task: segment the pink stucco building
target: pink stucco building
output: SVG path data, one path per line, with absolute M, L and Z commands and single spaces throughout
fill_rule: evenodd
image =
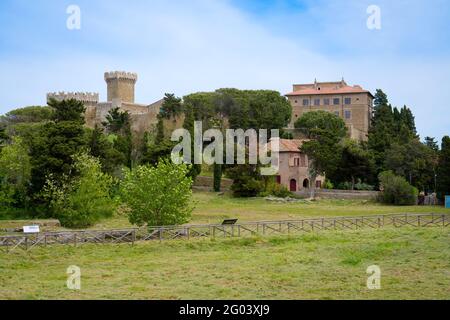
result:
M 300 151 L 300 148 L 304 140 L 294 139 L 295 140 L 279 139 L 279 172 L 276 178 L 277 183 L 284 185 L 292 192 L 299 191 L 303 189 L 310 188 L 309 165 L 308 156 Z M 316 188 L 321 188 L 324 180 L 324 176 L 318 176 L 316 180 Z

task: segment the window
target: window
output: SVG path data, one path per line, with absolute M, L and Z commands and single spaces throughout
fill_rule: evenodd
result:
M 314 102 L 315 107 L 316 106 L 320 106 L 320 99 L 315 99 Z
M 345 119 L 351 119 L 351 111 L 349 110 L 345 110 L 344 113 Z
M 297 103 L 299 101 L 296 100 L 293 102 Z
M 333 101 L 334 106 L 335 105 L 339 105 L 340 103 L 340 98 L 334 98 Z
M 346 105 L 350 105 L 351 103 L 351 98 L 345 98 L 345 103 Z
M 309 100 L 307 99 L 303 99 L 303 106 L 308 106 L 309 104 Z
M 294 165 L 295 167 L 299 167 L 300 165 L 300 158 L 294 158 Z
M 323 183 L 319 180 L 317 180 L 316 183 L 316 188 L 321 188 L 322 184 Z
M 276 182 L 277 184 L 281 184 L 281 176 L 277 175 L 276 178 Z
M 329 98 L 325 98 L 324 101 L 324 105 L 330 105 L 330 99 Z
M 306 156 L 303 154 L 302 153 L 300 160 L 301 158 L 301 162 L 300 166 L 302 167 L 304 167 L 308 166 L 306 164 Z

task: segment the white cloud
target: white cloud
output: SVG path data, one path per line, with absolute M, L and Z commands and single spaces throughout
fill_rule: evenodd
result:
M 313 81 L 316 76 L 318 80 L 339 80 L 343 75 L 350 84 L 360 84 L 369 89 L 383 88 L 389 95 L 393 103 L 400 106 L 406 104 L 412 108 L 421 134 L 441 137 L 450 128 L 449 117 L 441 117 L 450 98 L 445 89 L 450 80 L 448 59 L 440 58 L 426 60 L 398 55 L 394 49 L 382 54 L 343 55 L 321 50 L 312 40 L 309 28 L 303 36 L 301 27 L 295 35 L 275 33 L 265 22 L 254 19 L 224 1 L 177 1 L 131 2 L 126 5 L 104 1 L 82 5 L 82 36 L 76 38 L 71 34 L 66 36 L 77 40 L 69 46 L 65 43 L 60 50 L 56 40 L 49 53 L 26 58 L 10 56 L 0 62 L 0 69 L 10 76 L 0 78 L 1 113 L 20 106 L 45 103 L 45 92 L 62 90 L 71 91 L 99 91 L 102 99 L 106 98 L 103 72 L 109 70 L 124 70 L 138 72 L 139 76 L 136 91 L 137 102 L 150 103 L 158 99 L 166 92 L 173 92 L 179 95 L 224 87 L 276 89 L 283 93 L 290 91 L 292 83 Z M 354 31 L 355 21 L 331 31 L 344 17 L 334 21 L 330 12 L 336 8 L 335 1 L 333 6 L 325 6 L 323 13 L 314 8 L 315 17 L 322 19 L 320 25 L 323 42 L 331 37 L 344 36 L 347 30 L 354 30 L 348 34 L 360 43 L 359 35 L 367 30 Z M 397 34 L 391 35 L 385 30 L 384 41 L 400 38 Z M 348 49 L 351 45 L 351 40 L 347 39 L 345 45 Z M 365 26 L 363 7 L 361 22 Z M 370 46 L 370 38 L 362 39 Z M 355 15 L 351 10 L 350 17 Z

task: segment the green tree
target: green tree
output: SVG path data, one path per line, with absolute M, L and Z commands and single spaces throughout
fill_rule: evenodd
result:
M 414 187 L 409 184 L 403 177 L 397 176 L 391 171 L 386 171 L 381 173 L 380 173 L 379 177 L 381 194 L 379 200 L 384 203 L 388 204 L 401 205 L 412 205 L 416 204 L 418 194 L 418 190 Z
M 102 166 L 102 170 L 107 173 L 114 176 L 118 176 L 120 174 L 121 166 L 126 161 L 124 154 L 120 152 L 114 148 L 114 143 L 110 141 L 107 137 L 103 132 L 102 128 L 96 125 L 93 130 L 88 130 L 88 139 L 87 146 L 90 150 L 90 154 L 100 160 Z
M 417 139 L 413 139 L 406 143 L 402 144 L 395 142 L 393 143 L 386 153 L 385 165 L 384 167 L 403 177 L 413 185 L 421 190 L 426 191 L 434 190 L 434 176 L 437 164 L 437 153 L 422 143 Z
M 1 152 L 1 148 L 5 145 L 7 140 L 8 140 L 8 135 L 6 133 L 6 128 L 0 126 L 0 150 Z
M 430 137 L 428 136 L 424 138 L 424 142 L 426 146 L 430 148 L 432 150 L 436 152 L 440 151 L 439 150 L 439 146 L 438 143 L 435 139 L 434 137 Z
M 333 174 L 337 168 L 340 159 L 341 151 L 340 141 L 346 136 L 347 131 L 344 121 L 339 117 L 329 112 L 323 111 L 314 111 L 306 113 L 295 122 L 295 128 L 299 129 L 310 140 L 303 143 L 301 150 L 308 155 L 310 163 L 310 170 L 309 174 L 312 187 L 311 190 L 311 197 L 315 197 L 315 186 L 317 175 Z
M 0 117 L 0 122 L 6 123 L 8 126 L 13 125 L 19 123 L 34 123 L 48 121 L 52 120 L 53 114 L 53 110 L 51 106 L 31 106 L 12 110 L 8 112 L 4 115 Z
M 80 228 L 87 227 L 92 225 L 101 218 L 110 217 L 114 212 L 116 207 L 116 203 L 112 198 L 110 193 L 113 183 L 113 179 L 109 175 L 102 172 L 100 161 L 96 158 L 91 156 L 86 153 L 82 153 L 73 156 L 73 170 L 79 174 L 75 177 L 64 176 L 59 179 L 55 179 L 52 174 L 48 176 L 43 192 L 44 197 L 50 204 L 53 216 L 61 221 L 62 225 L 67 227 Z
M 85 108 L 82 102 L 73 99 L 60 101 L 52 100 L 48 103 L 54 111 L 51 122 L 46 123 L 33 133 L 35 134 L 30 141 L 30 152 L 32 167 L 31 190 L 34 195 L 38 194 L 44 185 L 47 175 L 52 174 L 56 180 L 66 174 L 70 176 L 73 163 L 73 156 L 86 146 L 86 141 L 84 127 L 84 114 Z
M 166 119 L 170 119 L 172 117 L 179 115 L 182 111 L 182 100 L 173 94 L 166 93 L 162 103 L 160 112 L 160 116 Z
M 125 172 L 125 177 L 120 187 L 122 201 L 130 208 L 129 219 L 132 224 L 142 225 L 146 224 L 150 226 L 161 225 L 173 225 L 185 223 L 189 221 L 193 208 L 190 203 L 192 193 L 191 189 L 192 185 L 192 179 L 186 176 L 189 169 L 185 164 L 176 165 L 167 160 L 161 160 L 156 167 L 146 165 L 136 167 L 134 170 Z
M 446 195 L 450 195 L 450 136 L 444 136 L 442 140 L 441 150 L 439 157 L 439 163 L 437 171 L 437 178 L 438 192 L 441 199 Z
M 221 190 L 222 171 L 222 164 L 217 164 L 217 163 L 213 165 L 214 169 L 213 175 L 214 183 L 213 188 L 215 192 L 220 192 Z
M 20 207 L 26 205 L 26 193 L 30 182 L 31 170 L 30 158 L 28 154 L 28 149 L 19 136 L 13 139 L 12 144 L 5 146 L 0 153 L 0 204 L 6 206 L 12 206 Z
M 231 187 L 232 192 L 235 197 L 254 197 L 261 193 L 264 189 L 264 183 L 261 176 L 258 165 L 244 164 L 236 164 L 227 168 L 227 176 L 234 181 Z
M 336 183 L 344 183 L 350 181 L 351 183 L 350 189 L 354 190 L 357 181 L 371 182 L 375 173 L 375 163 L 370 153 L 364 144 L 348 138 L 345 138 L 341 144 L 341 155 L 339 163 L 334 173 L 326 176 Z
M 131 120 L 130 115 L 128 111 L 122 111 L 117 107 L 110 110 L 106 116 L 106 120 L 102 123 L 108 133 L 114 135 L 114 139 L 112 139 L 114 143 L 114 148 L 122 154 L 124 160 L 122 164 L 130 168 L 131 168 L 133 164 L 133 140 L 131 128 Z
M 395 118 L 394 113 L 385 93 L 381 90 L 377 88 L 374 101 L 374 112 L 371 121 L 368 138 L 368 145 L 369 149 L 373 155 L 377 172 L 381 172 L 384 168 L 385 156 L 385 151 L 389 149 L 396 129 L 395 126 Z

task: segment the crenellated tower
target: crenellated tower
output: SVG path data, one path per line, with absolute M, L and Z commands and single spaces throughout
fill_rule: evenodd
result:
M 119 100 L 123 102 L 131 103 L 135 103 L 135 84 L 137 80 L 137 74 L 128 72 L 120 71 L 114 71 L 112 72 L 107 72 L 104 74 L 104 78 L 107 84 L 107 101 L 111 102 L 114 100 Z

